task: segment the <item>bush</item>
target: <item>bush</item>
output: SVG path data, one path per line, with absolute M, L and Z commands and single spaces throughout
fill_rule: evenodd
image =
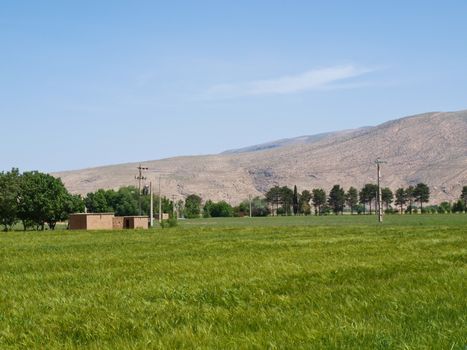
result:
M 441 214 L 447 213 L 451 213 L 452 211 L 452 207 L 450 203 L 448 202 L 443 202 L 439 205 L 438 209 L 438 213 L 443 213 Z
M 178 226 L 178 220 L 176 218 L 172 217 L 167 220 L 162 220 L 160 224 L 162 228 L 170 228 Z
M 466 210 L 464 202 L 462 200 L 458 200 L 452 207 L 452 212 L 457 213 L 461 213 L 465 211 Z
M 364 205 L 360 204 L 359 204 L 355 206 L 355 211 L 356 209 L 357 214 L 359 214 L 359 215 L 365 212 L 365 208 Z

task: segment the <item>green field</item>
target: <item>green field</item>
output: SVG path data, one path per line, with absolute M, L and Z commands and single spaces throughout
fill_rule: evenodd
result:
M 467 215 L 387 216 L 384 225 L 378 225 L 374 216 L 211 219 L 181 221 L 178 228 L 144 231 L 82 232 L 13 232 L 0 234 L 0 348 L 38 348 L 144 349 L 151 348 L 213 348 L 364 349 L 465 349 L 467 344 Z

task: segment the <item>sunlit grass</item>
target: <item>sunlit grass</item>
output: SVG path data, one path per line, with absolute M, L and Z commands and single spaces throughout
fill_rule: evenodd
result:
M 275 348 L 464 349 L 467 342 L 467 283 L 467 226 L 463 217 L 454 221 L 387 222 L 382 226 L 363 221 L 322 226 L 285 219 L 267 227 L 264 221 L 251 226 L 242 224 L 248 218 L 223 221 L 196 220 L 184 222 L 180 228 L 148 231 L 9 233 L 0 235 L 0 348 L 110 348 Z

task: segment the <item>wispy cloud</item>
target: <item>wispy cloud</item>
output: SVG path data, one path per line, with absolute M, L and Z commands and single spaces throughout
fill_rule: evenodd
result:
M 223 98 L 233 98 L 245 96 L 285 94 L 289 94 L 312 90 L 326 90 L 347 88 L 354 88 L 366 84 L 358 83 L 349 83 L 347 80 L 358 77 L 376 70 L 375 68 L 359 67 L 352 65 L 344 65 L 310 70 L 296 75 L 292 75 L 271 79 L 253 81 L 234 84 L 224 84 L 216 85 L 207 90 L 203 96 L 210 99 Z M 344 80 L 347 84 L 342 84 Z

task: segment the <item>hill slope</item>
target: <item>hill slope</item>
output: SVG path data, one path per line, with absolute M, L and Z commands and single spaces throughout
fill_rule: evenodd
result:
M 199 194 L 205 199 L 226 200 L 236 204 L 250 195 L 260 195 L 275 185 L 297 185 L 300 190 L 321 187 L 328 190 L 335 184 L 340 184 L 347 188 L 352 185 L 359 187 L 368 182 L 375 182 L 375 171 L 374 160 L 378 157 L 387 161 L 383 168 L 382 185 L 394 189 L 419 182 L 426 182 L 431 188 L 433 201 L 452 200 L 459 197 L 462 185 L 467 185 L 467 110 L 458 112 L 441 112 L 427 113 L 395 120 L 373 127 L 279 141 L 274 143 L 230 151 L 216 155 L 181 157 L 143 162 L 145 166 L 162 173 L 162 191 L 164 195 L 180 198 L 193 193 Z M 117 188 L 124 185 L 136 185 L 134 178 L 138 162 L 52 174 L 61 178 L 71 192 L 85 194 L 100 188 Z M 148 174 L 155 179 L 157 174 Z

